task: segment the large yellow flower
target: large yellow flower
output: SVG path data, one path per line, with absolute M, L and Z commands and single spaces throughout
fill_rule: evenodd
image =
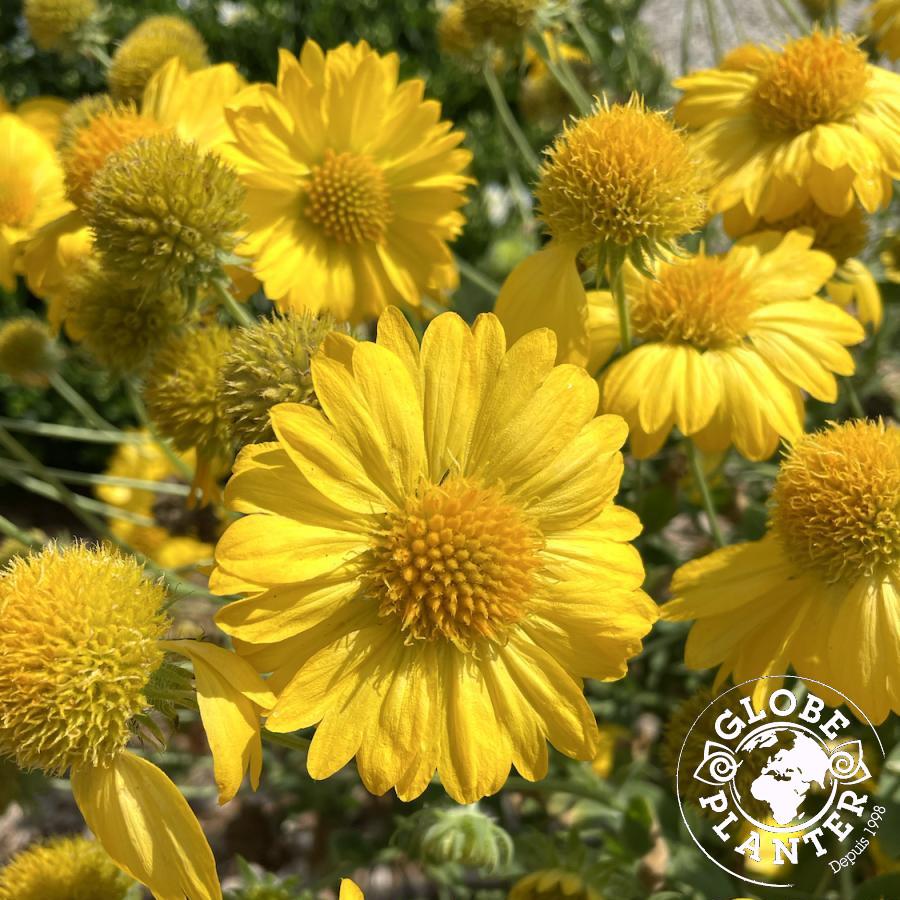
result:
M 723 256 L 695 255 L 658 265 L 655 280 L 627 271 L 626 281 L 633 332 L 643 343 L 613 363 L 601 378 L 601 410 L 620 414 L 629 422 L 632 451 L 641 458 L 657 453 L 674 425 L 706 452 L 722 452 L 733 442 L 742 454 L 753 461 L 768 458 L 776 449 L 780 438 L 795 439 L 803 432 L 803 390 L 828 403 L 837 400 L 835 373 L 847 375 L 854 371 L 854 361 L 844 346 L 861 342 L 865 334 L 859 323 L 838 307 L 813 296 L 834 273 L 835 261 L 825 253 L 810 249 L 813 238 L 809 231 L 792 231 L 785 235 L 768 231 L 743 239 Z
M 657 615 L 655 606 L 640 589 L 644 570 L 630 541 L 641 529 L 636 516 L 612 503 L 621 476 L 625 423 L 615 415 L 596 418 L 597 385 L 580 366 L 554 366 L 557 342 L 548 329 L 530 333 L 507 350 L 504 333 L 494 315 L 481 316 L 472 329 L 451 312 L 438 316 L 427 329 L 421 349 L 398 309 L 390 307 L 379 320 L 377 344 L 331 335 L 311 370 L 321 411 L 298 403 L 275 406 L 271 418 L 279 442 L 245 447 L 225 494 L 233 510 L 248 514 L 230 526 L 217 546 L 212 590 L 247 595 L 221 609 L 217 621 L 258 671 L 274 673 L 269 683 L 279 698 L 266 727 L 284 733 L 318 724 L 307 761 L 312 777 L 327 778 L 355 757 L 363 782 L 376 795 L 394 787 L 402 799 L 418 797 L 437 770 L 449 795 L 466 804 L 502 788 L 512 764 L 531 781 L 546 775 L 548 740 L 566 755 L 590 760 L 597 740 L 597 724 L 582 694 L 582 678 L 619 679 Z
M 676 572 L 671 586 L 674 599 L 663 607 L 663 616 L 672 620 L 695 619 L 686 647 L 686 663 L 693 669 L 719 665 L 718 682 L 731 675 L 737 683 L 764 675 L 783 675 L 791 665 L 800 676 L 817 679 L 845 694 L 877 724 L 891 711 L 900 712 L 900 485 L 900 429 L 880 423 L 855 421 L 829 427 L 799 440 L 781 466 L 774 489 L 768 534 L 759 541 L 730 546 L 684 566 Z M 758 683 L 757 700 L 778 685 L 774 677 Z
M 236 139 L 227 156 L 246 181 L 250 233 L 244 246 L 267 293 L 283 309 L 331 310 L 337 317 L 355 322 L 378 315 L 388 304 L 420 305 L 422 295 L 444 292 L 455 286 L 457 275 L 447 243 L 459 233 L 464 220 L 459 211 L 468 179 L 462 173 L 471 155 L 458 147 L 464 136 L 440 118 L 440 103 L 424 100 L 422 80 L 398 81 L 398 56 L 379 56 L 365 43 L 343 45 L 325 54 L 315 42 L 307 41 L 299 59 L 281 50 L 277 86 L 253 85 L 230 104 L 229 121 Z
M 848 212 L 856 200 L 869 212 L 881 207 L 891 198 L 891 180 L 900 175 L 900 75 L 870 64 L 853 36 L 817 31 L 791 41 L 782 49 L 746 48 L 726 66 L 694 73 L 674 82 L 684 93 L 675 110 L 676 120 L 696 131 L 695 145 L 710 161 L 714 181 L 709 200 L 712 212 L 722 212 L 742 203 L 750 214 L 774 220 L 798 211 L 810 198 L 826 212 L 838 216 Z
M 14 287 L 14 245 L 28 237 L 50 217 L 64 200 L 63 175 L 52 146 L 41 133 L 15 114 L 1 113 L 0 118 L 0 288 L 11 291 Z

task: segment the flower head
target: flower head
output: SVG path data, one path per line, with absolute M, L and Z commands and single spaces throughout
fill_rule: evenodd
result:
M 537 14 L 543 4 L 543 0 L 457 0 L 460 6 L 464 26 L 474 44 L 492 43 L 501 47 L 521 42 L 536 20 Z
M 542 777 L 546 769 L 545 736 L 568 755 L 591 759 L 597 739 L 596 724 L 582 697 L 580 677 L 619 678 L 654 618 L 654 607 L 640 591 L 642 568 L 628 541 L 640 528 L 635 517 L 611 503 L 620 475 L 624 423 L 616 417 L 596 418 L 597 384 L 577 366 L 554 366 L 555 340 L 550 331 L 534 332 L 509 349 L 496 317 L 482 316 L 472 329 L 454 314 L 441 314 L 428 326 L 421 350 L 403 316 L 392 308 L 379 321 L 377 342 L 328 341 L 312 362 L 312 379 L 321 409 L 285 403 L 270 411 L 277 442 L 244 447 L 225 493 L 231 508 L 251 514 L 230 525 L 217 546 L 213 590 L 249 596 L 222 609 L 217 621 L 253 663 L 272 667 L 267 651 L 278 647 L 275 677 L 284 686 L 266 727 L 283 732 L 318 723 L 307 765 L 315 778 L 327 777 L 355 756 L 364 783 L 376 794 L 394 787 L 403 799 L 420 795 L 437 769 L 450 796 L 467 804 L 502 787 L 512 762 L 526 778 Z M 400 683 L 410 686 L 399 715 Z
M 68 47 L 73 41 L 80 30 L 87 24 L 97 11 L 96 0 L 26 0 L 23 11 L 32 39 L 38 48 L 44 50 L 56 50 Z
M 139 101 L 146 85 L 155 72 L 173 57 L 177 57 L 190 72 L 209 66 L 206 43 L 192 24 L 185 19 L 176 16 L 160 15 L 147 18 L 128 34 L 115 53 L 107 75 L 110 90 L 115 99 Z
M 438 22 L 437 31 L 438 44 L 443 53 L 465 59 L 470 57 L 476 49 L 476 44 L 466 25 L 464 12 L 461 2 L 456 0 L 443 8 Z
M 146 580 L 137 561 L 109 550 L 77 544 L 66 547 L 50 544 L 41 553 L 15 559 L 0 577 L 0 615 L 5 623 L 0 640 L 0 752 L 13 757 L 21 768 L 39 768 L 50 774 L 59 774 L 72 767 L 106 765 L 123 750 L 132 734 L 132 719 L 146 707 L 145 686 L 163 659 L 157 644 L 169 621 L 159 612 L 164 602 L 164 588 Z
M 580 874 L 560 868 L 543 869 L 525 876 L 517 881 L 512 887 L 508 896 L 509 900 L 555 900 L 560 897 L 564 897 L 568 900 L 604 900 L 600 892 L 585 882 Z
M 814 571 L 825 581 L 854 580 L 860 576 L 875 577 L 881 573 L 900 570 L 900 430 L 886 427 L 881 423 L 858 421 L 804 436 L 794 444 L 779 470 L 772 496 L 771 530 L 777 534 L 791 561 L 801 568 Z
M 99 843 L 83 837 L 66 837 L 49 840 L 32 846 L 16 855 L 0 872 L 0 900 L 124 900 L 133 882 L 113 862 Z
M 170 289 L 150 292 L 122 284 L 115 274 L 92 259 L 72 275 L 68 283 L 65 315 L 67 333 L 81 344 L 98 362 L 115 373 L 137 372 L 146 366 L 152 355 L 185 320 L 188 311 L 182 293 Z
M 80 208 L 85 208 L 96 175 L 111 156 L 141 138 L 158 133 L 162 129 L 155 120 L 141 115 L 132 104 L 116 104 L 104 95 L 86 98 L 74 106 L 63 120 L 60 152 L 69 199 Z
M 329 314 L 317 317 L 309 313 L 290 313 L 286 315 L 264 320 L 250 327 L 240 329 L 234 335 L 231 348 L 224 358 L 220 370 L 220 388 L 224 412 L 234 436 L 240 445 L 274 439 L 269 418 L 269 409 L 281 402 L 316 404 L 311 374 L 311 361 L 326 335 L 339 327 Z
M 662 114 L 648 110 L 634 97 L 627 105 L 601 106 L 597 111 L 568 125 L 547 154 L 536 193 L 542 218 L 556 240 L 588 248 L 599 248 L 603 259 L 608 254 L 630 257 L 638 266 L 662 252 L 672 250 L 678 237 L 694 230 L 704 219 L 703 184 L 698 166 L 683 137 Z
M 149 290 L 178 289 L 188 296 L 215 280 L 224 278 L 222 265 L 236 245 L 244 216 L 242 210 L 244 191 L 234 172 L 214 153 L 202 152 L 196 144 L 183 142 L 177 135 L 163 133 L 135 141 L 109 157 L 92 181 L 86 215 L 105 266 L 125 283 Z
M 210 490 L 215 470 L 231 457 L 232 437 L 224 411 L 219 386 L 219 373 L 222 362 L 231 345 L 232 337 L 230 330 L 218 325 L 203 328 L 198 327 L 170 337 L 153 357 L 152 377 L 147 380 L 144 397 L 151 420 L 163 435 L 181 452 L 196 450 L 198 459 L 196 483 L 201 490 Z
M 49 375 L 54 371 L 59 360 L 59 354 L 48 326 L 39 320 L 27 316 L 9 320 L 0 326 L 0 372 L 19 382 L 37 386 L 46 385 Z
M 900 75 L 870 65 L 856 38 L 837 32 L 817 30 L 792 40 L 776 51 L 763 47 L 747 48 L 720 68 L 693 73 L 675 82 L 685 93 L 675 108 L 676 120 L 694 131 L 694 147 L 709 161 L 712 180 L 710 202 L 711 212 L 724 212 L 741 203 L 751 216 L 776 220 L 802 208 L 810 199 L 828 214 L 839 216 L 848 212 L 857 200 L 869 212 L 886 203 L 891 193 L 891 179 L 900 175 L 900 140 L 887 125 L 892 115 L 900 115 Z
M 447 243 L 461 231 L 466 178 L 462 173 L 471 155 L 458 147 L 464 136 L 439 119 L 440 105 L 422 99 L 423 82 L 399 82 L 396 55 L 380 56 L 365 43 L 343 45 L 325 54 L 313 41 L 307 41 L 299 59 L 282 52 L 278 86 L 270 92 L 251 85 L 228 106 L 234 144 L 222 150 L 246 182 L 249 234 L 241 250 L 254 259 L 255 273 L 281 309 L 329 310 L 339 318 L 356 322 L 376 315 L 390 302 L 418 306 L 423 294 L 439 295 L 456 284 L 456 275 Z M 350 107 L 363 111 L 346 130 L 342 124 Z
M 834 273 L 835 263 L 827 254 L 810 249 L 814 238 L 808 230 L 785 234 L 766 232 L 743 239 L 724 255 L 711 257 L 704 252 L 658 264 L 652 278 L 627 269 L 625 282 L 633 331 L 641 344 L 614 363 L 604 373 L 601 384 L 601 408 L 624 416 L 631 427 L 632 450 L 641 458 L 656 453 L 675 424 L 706 452 L 722 452 L 733 442 L 744 456 L 756 460 L 774 454 L 780 438 L 795 439 L 802 433 L 802 390 L 830 403 L 838 396 L 834 374 L 852 373 L 854 364 L 845 347 L 863 340 L 864 331 L 854 319 L 834 305 L 813 296 Z
M 793 668 L 799 676 L 815 679 L 849 696 L 877 724 L 892 710 L 900 712 L 900 694 L 894 674 L 900 664 L 900 632 L 895 613 L 900 597 L 897 586 L 900 575 L 900 430 L 883 422 L 848 421 L 798 439 L 783 462 L 774 487 L 768 532 L 760 541 L 731 546 L 684 566 L 675 573 L 672 584 L 673 600 L 663 608 L 667 619 L 696 619 L 688 638 L 685 660 L 692 669 L 719 665 L 719 682 L 730 674 L 736 683 Z M 776 677 L 760 681 L 755 690 L 757 702 L 779 685 Z
M 513 839 L 491 818 L 474 805 L 448 808 L 428 808 L 413 816 L 404 823 L 409 834 L 409 840 L 416 855 L 434 865 L 453 863 L 490 872 L 507 867 L 514 857 Z

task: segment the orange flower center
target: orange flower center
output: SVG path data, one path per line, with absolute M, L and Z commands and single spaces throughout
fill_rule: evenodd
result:
M 865 96 L 869 77 L 866 56 L 859 48 L 857 40 L 838 33 L 825 34 L 817 30 L 811 34 L 789 42 L 780 53 L 772 54 L 769 63 L 760 70 L 752 101 L 757 116 L 764 125 L 775 131 L 796 134 L 807 130 L 818 124 L 840 121 L 855 111 Z
M 854 421 L 803 437 L 795 444 L 779 471 L 772 499 L 771 527 L 779 536 L 790 557 L 797 565 L 817 573 L 827 582 L 881 574 L 900 565 L 900 429 L 873 422 Z
M 382 171 L 368 156 L 348 152 L 337 154 L 329 150 L 321 164 L 313 166 L 305 200 L 305 212 L 308 219 L 320 228 L 327 236 L 344 244 L 380 241 L 393 217 L 389 187 Z
M 440 485 L 429 485 L 408 501 L 405 509 L 390 516 L 386 528 L 377 540 L 371 587 L 380 600 L 379 615 L 396 618 L 409 641 L 445 639 L 468 651 L 478 639 L 501 640 L 507 627 L 522 618 L 533 589 L 541 539 L 518 507 L 510 503 L 497 488 L 485 488 L 461 476 L 452 476 Z
M 14 171 L 6 174 L 5 180 L 0 182 L 0 225 L 15 227 L 23 227 L 29 222 L 34 213 L 37 199 L 29 183 Z
M 702 256 L 665 265 L 655 281 L 648 280 L 631 300 L 630 311 L 635 334 L 644 340 L 691 344 L 701 349 L 720 347 L 738 342 L 746 335 L 749 315 L 759 305 L 751 286 L 742 273 L 725 259 Z

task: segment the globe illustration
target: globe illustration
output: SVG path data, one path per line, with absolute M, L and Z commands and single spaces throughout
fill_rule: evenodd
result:
M 815 820 L 829 804 L 832 792 L 832 777 L 829 770 L 829 756 L 823 744 L 800 727 L 789 725 L 778 725 L 763 728 L 749 735 L 738 749 L 737 754 L 740 765 L 733 787 L 736 798 L 750 818 L 759 819 L 761 811 L 779 827 L 805 825 Z

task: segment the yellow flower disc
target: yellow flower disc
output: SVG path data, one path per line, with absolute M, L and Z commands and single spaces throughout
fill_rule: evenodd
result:
M 74 35 L 95 13 L 97 8 L 95 0 L 26 0 L 23 9 L 26 22 L 35 45 L 42 50 L 53 50 L 65 45 Z
M 64 133 L 60 152 L 69 197 L 76 206 L 84 207 L 95 176 L 111 155 L 121 150 L 140 138 L 158 133 L 162 128 L 155 120 L 140 115 L 132 105 L 113 105 L 104 99 L 88 98 L 93 106 L 75 107 L 71 117 L 63 124 Z
M 781 54 L 772 54 L 766 65 L 760 70 L 752 101 L 757 116 L 762 123 L 775 131 L 799 133 L 822 123 L 834 122 L 853 112 L 865 97 L 869 78 L 866 55 L 860 50 L 857 39 L 837 33 L 828 35 L 817 30 L 811 34 L 788 42 Z
M 851 421 L 801 438 L 781 465 L 774 489 L 771 524 L 795 564 L 818 573 L 827 582 L 883 574 L 900 562 L 900 431 L 881 422 Z
M 746 335 L 749 324 L 749 316 L 760 303 L 756 294 L 740 268 L 725 257 L 697 256 L 684 261 L 677 261 L 662 268 L 657 280 L 648 282 L 644 290 L 635 293 L 630 310 L 635 334 L 645 340 L 683 342 L 705 349 L 736 343 Z
M 639 246 L 647 253 L 670 245 L 680 236 L 690 232 L 703 221 L 704 205 L 699 168 L 680 132 L 661 114 L 646 110 L 640 102 L 633 100 L 628 104 L 602 108 L 566 127 L 547 154 L 536 193 L 540 206 L 540 214 L 555 238 L 585 246 L 611 243 L 623 248 Z
M 53 370 L 57 358 L 50 329 L 44 323 L 30 317 L 20 317 L 6 322 L 0 328 L 0 372 L 7 375 L 13 379 L 24 383 L 37 384 L 45 383 L 49 374 Z
M 534 22 L 538 10 L 542 4 L 542 0 L 459 0 L 464 24 L 472 40 L 476 43 L 492 42 L 499 45 L 509 45 L 521 40 Z
M 395 619 L 409 641 L 445 639 L 467 650 L 480 639 L 502 640 L 507 627 L 521 619 L 534 587 L 533 572 L 540 565 L 537 553 L 543 543 L 539 533 L 516 506 L 509 503 L 498 488 L 485 488 L 463 477 L 452 477 L 438 485 L 433 485 L 407 501 L 405 509 L 393 514 L 374 554 L 371 578 L 373 595 L 379 598 L 379 615 Z
M 178 57 L 189 71 L 195 71 L 209 65 L 206 43 L 191 23 L 177 16 L 153 16 L 140 23 L 124 40 L 114 55 L 107 77 L 110 91 L 116 99 L 140 101 L 145 86 L 155 72 L 171 58 Z
M 11 862 L 0 871 L 0 900 L 124 900 L 132 882 L 112 861 L 98 842 L 81 837 L 67 837 L 47 841 L 30 847 L 13 858 Z
M 51 543 L 41 553 L 14 560 L 0 578 L 0 617 L 4 623 L 0 639 L 0 753 L 13 757 L 21 768 L 39 768 L 50 774 L 61 774 L 71 767 L 106 765 L 123 750 L 132 733 L 131 720 L 146 706 L 144 687 L 164 657 L 157 644 L 167 626 L 167 618 L 159 612 L 166 598 L 163 587 L 144 578 L 143 570 L 135 560 L 103 548 L 92 549 L 80 543 L 65 548 Z

